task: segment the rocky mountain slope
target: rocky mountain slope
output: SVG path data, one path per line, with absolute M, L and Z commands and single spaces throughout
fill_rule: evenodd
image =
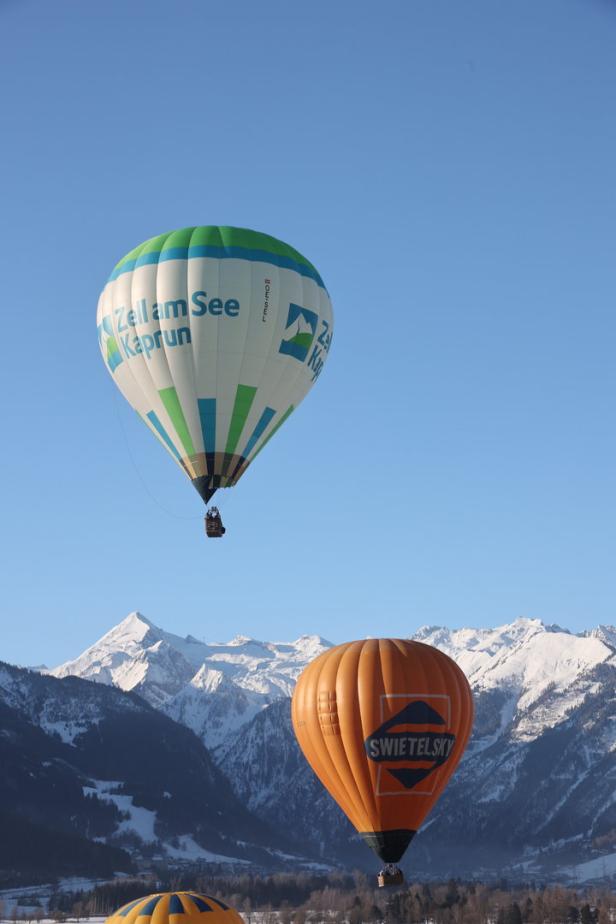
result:
M 133 868 L 132 860 L 158 859 L 176 862 L 206 860 L 240 866 L 252 862 L 267 866 L 275 862 L 277 836 L 241 803 L 199 739 L 191 731 L 168 718 L 135 695 L 74 678 L 58 679 L 0 663 L 0 765 L 3 771 L 0 792 L 0 816 L 3 833 L 11 831 L 11 837 L 0 838 L 0 870 L 26 873 L 30 867 L 40 875 L 104 875 Z
M 574 867 L 601 859 L 602 870 L 616 868 L 616 628 L 603 626 L 580 636 L 535 620 L 523 619 L 494 629 L 459 629 L 424 627 L 414 637 L 445 651 L 463 667 L 474 690 L 477 719 L 468 753 L 446 793 L 409 852 L 409 861 L 421 875 L 452 873 L 536 875 L 557 870 L 575 877 Z M 289 694 L 302 667 L 330 644 L 319 637 L 305 636 L 292 643 L 265 643 L 246 638 L 211 645 L 161 631 L 138 614 L 132 614 L 76 660 L 54 670 L 55 675 L 73 674 L 139 691 L 150 703 L 195 731 L 212 749 L 212 756 L 232 784 L 235 794 L 257 815 L 291 836 L 308 851 L 365 865 L 371 861 L 332 801 L 321 789 L 297 749 L 290 725 Z

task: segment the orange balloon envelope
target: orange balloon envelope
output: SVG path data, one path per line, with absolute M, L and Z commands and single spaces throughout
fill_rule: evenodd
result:
M 397 863 L 454 772 L 469 739 L 473 718 L 472 694 L 465 675 L 452 659 L 433 647 L 418 642 L 396 639 L 369 639 L 336 646 L 312 661 L 300 676 L 293 696 L 292 719 L 297 740 L 312 769 L 368 844 L 385 863 Z

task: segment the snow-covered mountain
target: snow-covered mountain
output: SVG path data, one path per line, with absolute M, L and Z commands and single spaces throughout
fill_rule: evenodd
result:
M 447 791 L 413 845 L 412 867 L 423 874 L 498 872 L 507 869 L 519 875 L 573 867 L 616 852 L 616 628 L 605 625 L 579 636 L 530 618 L 520 620 L 492 629 L 424 627 L 413 636 L 446 652 L 464 668 L 475 694 L 476 722 L 469 750 Z M 293 816 L 293 835 L 305 848 L 324 856 L 367 861 L 346 820 L 315 780 L 297 748 L 290 724 L 289 697 L 302 667 L 331 644 L 317 636 L 305 636 L 291 643 L 265 643 L 241 636 L 227 643 L 207 643 L 166 633 L 135 612 L 74 661 L 53 670 L 56 677 L 73 674 L 138 692 L 157 708 L 195 731 L 210 748 L 219 768 L 230 781 L 237 796 L 259 817 L 288 832 L 288 818 Z
M 262 709 L 278 698 L 291 696 L 295 681 L 306 664 L 331 644 L 317 636 L 304 636 L 291 643 L 261 642 L 241 635 L 226 643 L 205 643 L 189 635 L 185 638 L 161 630 L 139 613 L 133 612 L 80 656 L 50 671 L 56 677 L 77 676 L 139 693 L 151 704 L 195 731 L 208 747 L 216 747 L 255 716 Z
M 50 671 L 56 678 L 73 675 L 136 692 L 154 706 L 195 731 L 209 748 L 219 749 L 223 755 L 237 733 L 263 709 L 277 699 L 291 696 L 295 681 L 307 663 L 332 645 L 318 636 L 303 636 L 292 643 L 263 642 L 241 635 L 226 643 L 200 641 L 189 635 L 185 639 L 160 629 L 135 611 L 78 657 Z M 610 660 L 616 647 L 616 628 L 603 626 L 578 636 L 556 626 L 545 626 L 540 620 L 521 618 L 512 623 L 493 629 L 451 629 L 440 627 L 423 627 L 411 637 L 439 648 L 455 660 L 465 672 L 476 695 L 496 691 L 506 695 L 500 716 L 503 729 L 516 715 L 515 736 L 521 740 L 534 740 L 546 727 L 552 727 L 583 699 L 589 688 L 586 674 L 598 665 Z M 548 690 L 556 694 L 548 711 L 537 707 Z
M 616 648 L 616 630 L 611 629 L 615 644 L 609 645 L 609 630 L 603 626 L 588 635 L 576 636 L 557 626 L 547 626 L 537 619 L 518 619 L 514 623 L 493 629 L 469 629 L 451 630 L 438 627 L 424 627 L 413 637 L 442 650 L 455 660 L 465 672 L 475 695 L 496 691 L 506 691 L 507 696 L 501 715 L 503 728 L 515 718 L 515 737 L 520 740 L 533 740 L 545 729 L 553 726 L 563 719 L 570 710 L 580 703 L 588 691 L 589 683 L 581 679 L 600 664 L 610 660 Z M 553 692 L 550 709 L 540 709 L 539 704 L 549 691 Z

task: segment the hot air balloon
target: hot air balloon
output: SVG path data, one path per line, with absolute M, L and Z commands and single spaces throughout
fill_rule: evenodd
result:
M 140 898 L 125 905 L 108 917 L 105 924 L 134 924 L 140 918 L 140 924 L 171 924 L 170 919 L 176 915 L 181 915 L 181 919 L 173 918 L 176 922 L 181 921 L 182 924 L 242 924 L 242 919 L 237 912 L 218 899 L 196 892 L 169 892 L 167 893 L 157 893 Z M 207 919 L 201 916 L 207 912 Z M 146 923 L 143 918 L 149 918 Z
M 307 259 L 285 243 L 262 233 L 230 227 L 204 226 L 186 228 L 152 238 L 129 253 L 116 265 L 98 301 L 97 319 L 99 343 L 107 367 L 118 389 L 189 478 L 207 505 L 217 489 L 235 485 L 258 454 L 301 402 L 322 372 L 334 334 L 331 301 L 319 273 Z M 220 536 L 225 532 L 217 509 L 206 524 L 208 534 Z
M 305 668 L 298 681 L 292 701 L 292 721 L 298 743 L 314 772 L 367 843 L 387 865 L 379 877 L 379 885 L 396 884 L 404 880 L 396 865 L 445 787 L 460 760 L 470 736 L 473 718 L 472 694 L 465 675 L 452 659 L 433 647 L 418 642 L 396 639 L 370 639 L 338 645 L 319 656 Z

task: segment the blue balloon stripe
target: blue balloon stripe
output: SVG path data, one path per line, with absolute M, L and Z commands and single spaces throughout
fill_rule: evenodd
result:
M 244 459 L 246 459 L 260 437 L 263 433 L 277 412 L 270 407 L 266 407 L 254 429 L 242 453 L 241 454 Z
M 178 451 L 174 445 L 155 412 L 150 410 L 146 415 L 167 446 L 178 460 L 181 461 L 181 457 Z
M 219 899 L 213 897 L 204 893 L 201 893 L 201 897 L 215 903 L 217 905 L 224 910 L 229 910 L 229 906 L 227 906 L 224 902 Z
M 300 263 L 287 256 L 274 254 L 268 251 L 238 247 L 221 247 L 206 245 L 170 248 L 161 252 L 150 252 L 142 255 L 135 259 L 127 261 L 113 271 L 108 281 L 113 281 L 124 273 L 132 271 L 142 266 L 172 260 L 208 257 L 218 259 L 241 259 L 254 262 L 263 262 L 280 268 L 291 269 L 303 276 L 314 280 L 321 288 L 325 289 L 323 280 L 315 269 L 305 264 Z
M 134 907 L 144 900 L 140 898 L 135 900 L 127 905 L 118 912 L 118 915 L 121 916 L 126 917 Z
M 143 908 L 139 909 L 137 917 L 144 916 L 151 916 L 162 896 L 158 895 L 153 897 Z
M 189 897 L 193 902 L 200 912 L 211 912 L 215 910 L 209 905 L 199 896 L 190 893 Z
M 198 398 L 198 406 L 203 437 L 205 453 L 214 453 L 216 449 L 216 399 L 213 398 L 205 399 Z
M 172 894 L 170 898 L 169 906 L 168 911 L 169 914 L 185 914 L 185 910 L 180 897 L 178 894 Z

